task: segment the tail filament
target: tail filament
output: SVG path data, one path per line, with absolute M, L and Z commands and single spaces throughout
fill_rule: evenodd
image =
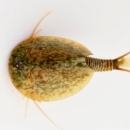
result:
M 87 67 L 88 67 L 96 72 L 103 71 L 112 71 L 113 69 L 118 70 L 129 72 L 130 72 L 130 71 L 129 69 L 125 69 L 125 68 L 130 67 L 130 58 L 126 58 L 130 53 L 130 52 L 127 53 L 117 58 L 112 60 L 113 59 L 97 59 L 99 58 L 86 57 L 86 63 Z

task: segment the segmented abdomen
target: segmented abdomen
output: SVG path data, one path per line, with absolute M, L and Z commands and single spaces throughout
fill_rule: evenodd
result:
M 108 71 L 111 70 L 109 71 L 113 70 L 113 60 L 110 59 L 110 60 L 101 59 L 89 57 L 86 57 L 86 63 L 89 68 L 93 70 L 98 72 L 99 71 Z

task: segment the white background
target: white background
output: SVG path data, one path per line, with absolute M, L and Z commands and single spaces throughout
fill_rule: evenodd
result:
M 43 29 L 38 35 L 57 36 L 71 39 L 80 42 L 92 51 L 95 57 L 106 58 L 114 58 L 127 52 L 130 51 L 130 0 L 56 0 L 0 0 L 0 130 L 59 130 L 48 121 L 48 120 L 37 108 L 31 100 L 29 100 L 28 110 L 26 120 L 24 116 L 26 104 L 26 98 L 23 99 L 23 95 L 20 94 L 11 83 L 8 73 L 8 58 L 13 47 L 23 40 L 29 37 L 34 27 L 37 23 L 47 12 L 52 11 L 52 12 L 41 24 L 38 29 Z M 130 130 L 130 73 L 124 72 L 115 71 L 111 72 L 95 73 L 88 85 L 83 90 L 71 97 L 63 100 L 52 102 L 43 102 L 39 104 L 40 106 L 52 120 L 58 124 L 64 130 Z

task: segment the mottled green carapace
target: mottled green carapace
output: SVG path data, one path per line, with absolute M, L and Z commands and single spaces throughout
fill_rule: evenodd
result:
M 28 44 L 27 40 L 24 41 L 17 45 L 13 50 L 10 56 L 9 61 L 9 70 L 10 76 L 15 87 L 24 95 L 34 100 L 41 101 L 51 101 L 66 98 L 76 93 L 82 89 L 88 83 L 92 76 L 94 71 L 87 67 L 85 60 L 87 56 L 92 54 L 88 49 L 79 43 L 78 43 L 74 41 L 62 38 L 56 37 L 42 36 L 38 36 L 40 37 L 33 37 Z

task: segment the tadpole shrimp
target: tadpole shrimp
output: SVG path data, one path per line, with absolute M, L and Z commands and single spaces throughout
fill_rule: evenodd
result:
M 29 38 L 19 43 L 12 51 L 9 60 L 9 73 L 12 81 L 17 90 L 21 93 L 26 97 L 33 100 L 35 104 L 50 121 L 60 129 L 50 118 L 46 115 L 38 105 L 35 101 L 45 101 L 49 102 L 51 101 L 63 99 L 71 96 L 75 94 L 85 87 L 88 83 L 92 77 L 94 72 L 103 71 L 110 71 L 114 69 L 123 71 L 130 72 L 129 70 L 125 68 L 130 67 L 130 58 L 126 58 L 130 53 L 129 52 L 117 58 L 110 60 L 99 59 L 91 57 L 92 54 L 91 51 L 81 44 L 75 41 L 64 38 L 51 36 L 35 36 L 37 28 L 42 21 L 50 12 L 49 12 L 40 20 L 32 32 Z

